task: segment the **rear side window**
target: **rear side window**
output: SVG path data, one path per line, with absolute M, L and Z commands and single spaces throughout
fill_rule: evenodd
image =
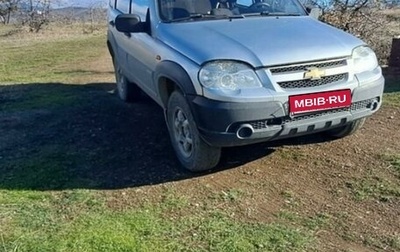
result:
M 116 9 L 123 13 L 128 14 L 126 13 L 130 13 L 130 8 L 131 0 L 117 0 L 116 7 Z
M 146 16 L 147 10 L 149 6 L 149 0 L 132 0 L 131 8 L 131 12 L 132 14 L 136 14 L 140 16 L 140 17 L 143 22 L 146 18 Z

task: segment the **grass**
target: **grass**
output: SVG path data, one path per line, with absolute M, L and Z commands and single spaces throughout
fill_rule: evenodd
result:
M 2 246 L 5 251 L 133 251 L 270 251 L 303 251 L 309 248 L 312 238 L 310 233 L 283 224 L 259 224 L 242 222 L 232 219 L 222 212 L 216 210 L 211 212 L 199 214 L 188 214 L 175 219 L 166 218 L 163 212 L 176 210 L 176 206 L 162 203 L 148 204 L 141 207 L 121 210 L 111 210 L 105 203 L 105 199 L 98 193 L 87 190 L 72 190 L 56 193 L 44 193 L 1 191 L 3 197 L 1 201 L 2 219 L 7 219 L 7 225 L 2 225 L 0 229 L 2 236 Z M 167 193 L 167 197 L 171 200 L 171 196 Z
M 383 99 L 384 106 L 385 105 L 393 106 L 395 107 L 400 106 L 400 77 L 399 77 L 390 76 L 386 78 L 385 83 L 385 93 Z
M 400 236 L 396 236 L 380 237 L 366 236 L 368 237 L 364 237 L 363 243 L 368 246 L 379 249 L 383 250 L 387 250 L 388 248 L 388 246 L 394 250 L 392 251 L 398 251 L 400 248 Z
M 16 83 L 39 82 L 45 80 L 48 82 L 57 82 L 61 79 L 66 80 L 93 73 L 81 70 L 81 66 L 96 59 L 102 54 L 102 50 L 93 50 L 93 48 L 100 48 L 104 46 L 106 39 L 105 34 L 95 34 L 84 36 L 61 36 L 57 37 L 57 35 L 35 39 L 30 38 L 28 35 L 20 37 L 16 39 L 7 38 L 0 41 L 0 45 L 2 49 L 0 52 L 0 83 Z M 7 33 L 9 28 L 4 28 L 0 27 L 0 34 Z
M 400 154 L 383 154 L 385 155 L 381 155 L 381 158 L 386 161 L 389 162 L 394 171 L 400 176 Z
M 0 109 L 4 111 L 13 112 L 19 111 L 36 110 L 46 108 L 50 108 L 66 106 L 72 106 L 80 97 L 75 93 L 77 92 L 65 90 L 62 85 L 55 86 L 45 89 L 41 89 L 39 86 L 43 84 L 36 84 L 37 89 L 32 92 L 33 87 L 27 88 L 21 88 L 13 90 L 12 88 L 5 91 L 4 90 L 3 101 L 0 105 Z M 18 103 L 13 101 L 18 100 Z
M 69 187 L 77 186 L 84 182 L 74 178 L 70 175 L 73 174 L 73 169 L 68 169 L 68 167 L 79 167 L 79 163 L 83 163 L 84 156 L 72 150 L 56 144 L 41 146 L 40 152 L 29 156 L 29 159 L 23 159 L 8 162 L 3 168 L 3 174 L 1 180 L 0 179 L 3 188 L 40 188 L 44 186 L 49 189 L 57 189 L 61 187 Z
M 292 224 L 297 223 L 297 225 L 301 225 L 302 226 L 307 230 L 311 232 L 315 232 L 319 230 L 328 226 L 331 220 L 331 216 L 329 214 L 323 213 L 318 213 L 312 216 L 304 216 L 299 214 L 292 211 L 285 210 L 281 210 L 278 214 L 278 218 Z
M 346 186 L 351 189 L 356 200 L 361 201 L 371 199 L 376 199 L 385 202 L 393 200 L 400 198 L 400 188 L 399 184 L 397 180 L 390 181 L 385 179 L 378 175 L 370 174 L 369 176 L 346 183 Z M 400 179 L 400 155 L 396 154 L 381 154 L 376 157 L 386 162 L 389 164 L 388 168 Z
M 347 184 L 348 187 L 352 189 L 355 199 L 360 201 L 369 199 L 373 198 L 385 202 L 389 201 L 392 199 L 396 199 L 400 197 L 400 187 L 392 182 L 377 177 L 373 178 L 365 178 L 359 181 L 352 182 Z
M 50 82 L 55 82 L 61 79 L 67 79 L 71 73 L 65 71 L 68 66 L 82 64 L 82 60 L 89 61 L 99 56 L 98 52 L 91 49 L 94 47 L 100 47 L 105 41 L 105 36 L 95 36 L 97 37 L 82 38 L 78 40 L 70 40 L 54 41 L 46 43 L 40 42 L 36 42 L 29 45 L 3 45 L 0 56 L 3 59 L 0 64 L 0 82 L 7 83 L 39 82 L 45 79 Z M 79 69 L 75 69 L 74 74 L 81 75 L 86 72 L 80 72 Z

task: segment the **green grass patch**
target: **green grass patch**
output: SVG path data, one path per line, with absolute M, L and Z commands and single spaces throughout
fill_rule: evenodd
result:
M 310 217 L 304 221 L 304 226 L 311 230 L 315 231 L 320 229 L 328 225 L 330 221 L 331 217 L 330 215 L 324 213 L 320 213 L 316 215 L 311 217 Z
M 388 162 L 389 162 L 391 166 L 398 175 L 399 177 L 400 175 L 400 155 L 394 155 L 384 154 L 386 155 L 382 155 L 382 159 L 383 159 Z
M 225 192 L 226 191 L 223 191 L 221 193 L 221 198 L 226 201 L 232 202 L 239 201 L 240 199 L 243 195 L 244 194 L 242 190 L 238 189 L 231 189 Z
M 331 216 L 327 214 L 323 213 L 319 213 L 313 216 L 311 216 L 305 217 L 291 211 L 283 210 L 278 213 L 277 217 L 280 219 L 295 225 L 296 226 L 301 226 L 310 231 L 314 232 L 319 230 L 329 225 L 331 218 Z
M 356 200 L 360 201 L 369 199 L 374 198 L 384 202 L 391 200 L 391 199 L 400 197 L 400 186 L 393 183 L 384 179 L 377 177 L 373 178 L 364 178 L 360 180 L 347 183 L 347 187 L 351 189 Z
M 77 181 L 74 180 L 73 174 L 79 167 L 80 160 L 83 160 L 83 156 L 66 149 L 59 145 L 55 145 L 53 146 L 42 146 L 40 153 L 32 154 L 29 158 L 25 158 L 6 163 L 2 170 L 2 174 L 0 176 L 0 182 L 3 188 L 32 188 L 55 189 L 68 187 L 76 185 Z M 72 167 L 76 167 L 76 169 L 70 168 Z
M 18 158 L 13 158 L 5 162 L 1 168 L 0 179 L 0 184 L 2 189 L 8 189 L 12 190 L 17 189 L 27 189 L 43 191 L 52 190 L 57 190 L 73 188 L 96 188 L 100 180 L 89 171 L 87 170 L 89 165 L 94 161 L 90 159 L 91 152 L 76 150 L 74 146 L 66 146 L 62 144 L 44 144 L 40 146 L 40 151 L 32 151 L 27 154 L 24 147 L 14 150 L 19 152 L 21 156 Z
M 45 82 L 58 82 L 61 80 L 67 79 L 72 75 L 76 76 L 88 74 L 94 74 L 81 70 L 82 63 L 89 62 L 98 57 L 105 51 L 101 50 L 93 50 L 93 48 L 100 48 L 105 47 L 105 35 L 90 35 L 86 36 L 68 38 L 60 37 L 59 39 L 38 41 L 32 40 L 25 40 L 19 43 L 12 40 L 6 40 L 1 43 L 2 50 L 0 52 L 0 83 L 16 83 L 39 82 L 47 81 Z
M 9 222 L 7 228 L 1 227 L 2 235 L 2 247 L 7 251 L 97 251 L 264 251 L 303 251 L 312 246 L 313 239 L 310 233 L 282 224 L 247 223 L 238 221 L 229 217 L 225 213 L 217 211 L 193 215 L 189 213 L 174 219 L 168 218 L 163 211 L 164 203 L 147 204 L 139 209 L 132 209 L 117 211 L 106 207 L 102 198 L 98 193 L 82 190 L 77 190 L 43 195 L 36 200 L 14 201 L 2 200 L 3 209 L 8 207 Z M 22 191 L 17 193 L 23 198 L 25 193 L 32 196 L 30 191 Z M 14 193 L 0 191 L 6 199 Z
M 386 240 L 389 245 L 393 248 L 397 250 L 400 250 L 400 235 L 395 236 L 389 237 Z
M 393 252 L 394 251 L 399 251 L 400 249 L 400 237 L 399 235 L 395 236 L 375 236 L 371 235 L 363 238 L 363 243 L 368 246 L 384 250 L 388 250 L 388 248 L 391 248 Z
M 395 93 L 385 94 L 384 95 L 383 99 L 383 103 L 384 105 L 395 106 L 400 106 L 400 92 Z

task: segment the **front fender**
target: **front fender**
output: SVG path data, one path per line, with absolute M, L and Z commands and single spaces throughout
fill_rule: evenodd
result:
M 185 69 L 184 69 L 178 64 L 174 62 L 170 61 L 163 61 L 158 64 L 155 71 L 154 78 L 154 83 L 156 83 L 157 87 L 158 94 L 165 109 L 168 101 L 168 98 L 174 87 L 169 84 L 168 80 L 172 81 L 185 95 L 196 95 L 196 91 L 190 78 L 188 74 Z

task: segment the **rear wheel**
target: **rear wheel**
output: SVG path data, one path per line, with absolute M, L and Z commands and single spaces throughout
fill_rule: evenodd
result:
M 356 132 L 356 131 L 362 127 L 366 120 L 367 119 L 363 118 L 354 121 L 344 126 L 327 131 L 327 134 L 335 138 L 342 138 L 351 135 Z
M 198 172 L 208 170 L 216 166 L 220 160 L 221 148 L 211 146 L 204 142 L 199 133 L 188 104 L 184 96 L 179 91 L 174 91 L 169 98 L 167 110 L 167 120 L 170 137 L 173 147 L 178 158 L 182 165 L 187 169 L 194 172 Z
M 132 102 L 137 101 L 140 97 L 141 91 L 139 87 L 134 83 L 130 82 L 125 76 L 123 73 L 122 69 L 116 61 L 114 58 L 114 63 L 115 75 L 117 87 L 117 92 L 120 99 L 126 102 Z

